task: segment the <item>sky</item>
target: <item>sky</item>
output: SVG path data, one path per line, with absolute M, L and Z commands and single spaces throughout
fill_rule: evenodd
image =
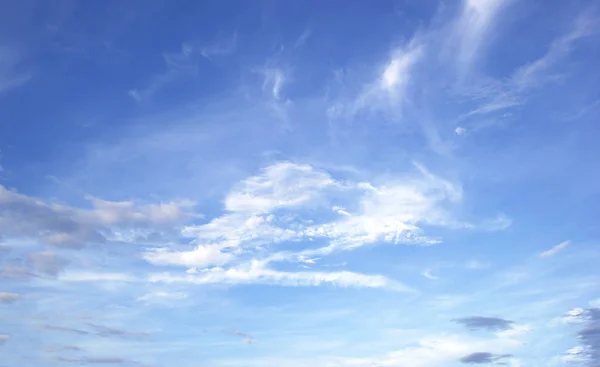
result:
M 515 367 L 600 366 L 600 125 L 600 8 L 594 0 L 309 1 L 0 0 L 0 366 L 245 367 L 442 367 L 501 365 Z

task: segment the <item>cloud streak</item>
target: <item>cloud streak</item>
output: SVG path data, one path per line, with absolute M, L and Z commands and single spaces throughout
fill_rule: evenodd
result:
M 499 355 L 487 352 L 476 352 L 460 358 L 460 362 L 467 364 L 505 364 L 501 360 L 512 357 L 512 354 L 503 354 Z
M 564 249 L 571 244 L 571 241 L 567 240 L 547 250 L 540 253 L 540 257 L 550 257 L 556 255 L 556 254 Z
M 470 330 L 500 331 L 511 329 L 514 322 L 500 318 L 495 317 L 473 316 L 468 317 L 460 318 L 453 321 L 464 326 Z

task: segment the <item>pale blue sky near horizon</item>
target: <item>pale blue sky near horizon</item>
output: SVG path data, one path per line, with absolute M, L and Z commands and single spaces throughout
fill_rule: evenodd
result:
M 71 365 L 217 367 L 442 367 L 472 365 L 545 366 L 600 365 L 600 172 L 598 162 L 600 155 L 600 8 L 593 0 L 313 1 L 150 1 L 0 0 L 0 366 L 62 367 Z

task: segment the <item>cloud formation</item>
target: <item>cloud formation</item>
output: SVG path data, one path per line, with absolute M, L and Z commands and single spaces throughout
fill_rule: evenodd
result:
M 87 329 L 69 327 L 54 325 L 43 325 L 43 329 L 51 331 L 55 331 L 81 335 L 86 335 L 103 337 L 108 338 L 118 337 L 122 338 L 147 339 L 150 337 L 150 333 L 133 331 L 120 328 L 110 327 L 92 323 L 86 323 Z
M 541 253 L 540 252 L 540 257 L 548 257 L 553 256 L 571 244 L 571 241 L 567 240 Z
M 0 303 L 6 304 L 10 304 L 14 303 L 22 297 L 20 294 L 8 292 L 0 292 Z
M 67 248 L 80 248 L 90 243 L 125 242 L 143 242 L 152 234 L 160 230 L 165 231 L 182 222 L 192 217 L 191 209 L 195 203 L 188 201 L 170 202 L 155 204 L 137 204 L 131 201 L 115 202 L 92 198 L 88 198 L 92 205 L 92 209 L 80 209 L 57 203 L 48 203 L 7 189 L 0 185 L 0 230 L 6 237 L 25 238 L 32 238 L 48 245 Z
M 298 286 L 333 284 L 344 287 L 351 286 L 409 290 L 406 286 L 378 275 L 366 275 L 349 272 L 291 272 L 269 269 L 270 264 L 285 262 L 305 263 L 308 259 L 356 249 L 363 246 L 383 243 L 432 245 L 441 240 L 427 237 L 419 225 L 472 229 L 479 226 L 457 220 L 450 213 L 450 208 L 460 203 L 463 195 L 460 185 L 435 176 L 419 164 L 415 164 L 416 173 L 377 185 L 366 182 L 339 181 L 329 173 L 308 165 L 289 162 L 277 162 L 266 167 L 259 174 L 240 181 L 224 198 L 224 213 L 205 224 L 184 227 L 182 235 L 194 239 L 195 249 L 154 248 L 146 252 L 143 257 L 154 266 L 181 266 L 189 268 L 188 275 L 176 275 L 168 273 L 151 275 L 151 281 L 203 284 L 223 283 L 228 284 L 274 284 Z M 323 246 L 302 249 L 298 251 L 264 251 L 281 243 L 299 243 L 303 241 L 325 242 Z M 507 225 L 505 218 L 500 226 L 496 225 L 497 220 L 480 223 L 480 227 L 486 230 L 505 229 Z M 316 221 L 305 217 L 308 212 L 320 214 L 326 220 Z
M 600 365 L 600 308 L 579 308 L 569 311 L 565 318 L 568 323 L 579 325 L 580 327 L 576 334 L 580 345 L 571 349 L 563 355 L 563 361 L 578 363 L 590 367 L 594 367 Z
M 512 357 L 512 354 L 503 354 L 499 355 L 487 352 L 477 352 L 465 356 L 460 358 L 460 362 L 467 364 L 490 364 L 494 363 L 499 364 L 505 364 L 500 360 Z
M 493 317 L 472 316 L 452 320 L 464 326 L 470 330 L 500 331 L 507 330 L 512 328 L 514 323 L 513 321 L 507 320 L 501 318 Z
M 83 357 L 79 358 L 65 357 L 58 357 L 56 360 L 60 362 L 67 363 L 77 364 L 82 365 L 95 365 L 99 364 L 104 365 L 137 365 L 137 362 L 118 357 Z

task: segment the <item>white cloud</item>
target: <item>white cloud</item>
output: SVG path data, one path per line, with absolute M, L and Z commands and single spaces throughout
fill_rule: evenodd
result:
M 466 268 L 471 269 L 475 269 L 473 270 L 480 269 L 484 269 L 489 267 L 490 266 L 488 263 L 484 263 L 477 260 L 470 260 L 465 264 Z
M 554 40 L 549 47 L 545 54 L 534 61 L 520 67 L 506 80 L 488 82 L 472 95 L 477 99 L 484 100 L 476 108 L 463 115 L 461 119 L 471 116 L 482 115 L 500 111 L 523 104 L 531 91 L 543 85 L 552 80 L 556 80 L 556 74 L 552 75 L 551 70 L 570 53 L 578 41 L 596 32 L 595 20 L 589 18 L 587 13 L 579 17 L 570 31 Z M 489 0 L 496 3 L 496 0 Z
M 552 248 L 541 253 L 540 254 L 541 257 L 548 257 L 552 256 L 556 254 L 565 248 L 570 245 L 571 241 L 567 240 L 553 247 Z
M 188 294 L 181 292 L 159 291 L 147 293 L 142 296 L 137 298 L 136 300 L 147 304 L 162 304 L 184 300 L 184 299 L 188 298 Z
M 267 167 L 260 175 L 250 177 L 240 183 L 239 187 L 225 198 L 225 209 L 234 212 L 266 213 L 274 209 L 299 206 L 318 199 L 321 191 L 326 188 L 337 184 L 328 174 L 317 171 L 312 166 L 284 162 L 280 162 Z
M 314 264 L 317 258 L 329 255 L 334 252 L 351 250 L 362 246 L 380 243 L 432 244 L 440 241 L 422 234 L 421 224 L 454 228 L 471 228 L 475 226 L 457 221 L 451 214 L 450 207 L 461 202 L 463 194 L 461 186 L 436 176 L 415 163 L 416 173 L 403 176 L 380 185 L 363 182 L 337 181 L 327 173 L 309 166 L 286 162 L 279 162 L 267 167 L 259 174 L 241 181 L 224 199 L 225 213 L 204 224 L 185 227 L 182 233 L 186 237 L 193 237 L 197 248 L 188 250 L 165 248 L 148 251 L 143 255 L 147 261 L 158 266 L 180 266 L 191 268 L 186 276 L 164 275 L 164 279 L 196 283 L 265 283 L 287 285 L 354 282 L 378 287 L 389 286 L 389 281 L 382 278 L 367 278 L 347 272 L 325 273 L 314 272 L 290 273 L 268 269 L 270 263 L 286 261 Z M 278 251 L 271 246 L 285 242 L 296 242 L 296 250 Z M 327 241 L 324 246 L 313 248 L 310 243 L 316 239 Z M 312 213 L 310 219 L 302 217 L 308 211 Z M 332 218 L 330 208 L 339 215 Z M 319 214 L 323 212 L 323 219 L 315 221 Z
M 286 272 L 271 270 L 258 266 L 249 268 L 232 268 L 228 269 L 218 268 L 206 269 L 196 274 L 180 275 L 174 275 L 167 273 L 150 275 L 149 280 L 153 282 L 176 283 L 207 284 L 269 284 L 289 286 L 317 286 L 327 284 L 344 287 L 385 288 L 398 291 L 409 291 L 408 287 L 379 275 L 365 275 L 345 271 L 341 272 Z
M 406 50 L 399 50 L 390 60 L 382 74 L 380 80 L 380 88 L 389 92 L 393 93 L 398 91 L 403 92 L 410 80 L 410 75 L 411 69 L 418 60 L 421 55 L 422 49 L 417 46 L 412 45 Z
M 423 276 L 431 280 L 435 280 L 439 279 L 439 277 L 432 274 L 432 270 L 430 269 L 426 269 L 420 274 Z
M 264 77 L 263 86 L 262 85 L 263 90 L 268 90 L 274 100 L 281 100 L 281 90 L 286 82 L 286 76 L 284 72 L 281 68 L 267 68 L 263 70 Z
M 545 54 L 538 59 L 518 69 L 511 79 L 518 89 L 524 89 L 538 86 L 540 82 L 545 81 L 542 78 L 547 71 L 570 52 L 577 41 L 596 32 L 594 21 L 588 18 L 588 14 L 584 14 L 583 16 L 579 17 L 571 31 L 553 41 Z
M 457 127 L 455 130 L 455 134 L 461 136 L 461 135 L 465 135 L 467 133 L 467 129 L 463 127 Z
M 215 265 L 224 265 L 233 259 L 233 254 L 227 253 L 223 253 L 217 246 L 201 245 L 191 251 L 171 251 L 167 249 L 158 249 L 144 254 L 144 258 L 149 262 L 155 265 L 159 265 L 163 266 L 168 265 L 176 265 L 190 267 L 198 267 L 203 268 Z
M 129 274 L 121 273 L 97 272 L 75 271 L 68 271 L 58 276 L 58 280 L 62 281 L 71 282 L 133 282 L 137 280 L 137 278 Z
M 366 85 L 362 91 L 350 105 L 348 111 L 351 117 L 362 110 L 388 110 L 393 111 L 397 114 L 401 114 L 402 107 L 406 101 L 406 94 L 412 80 L 415 66 L 421 58 L 424 52 L 423 47 L 417 39 L 413 39 L 410 43 L 403 47 L 396 50 L 378 75 L 376 80 Z M 338 114 L 340 108 L 344 109 L 343 104 L 336 106 Z
M 4 343 L 10 340 L 12 338 L 8 335 L 2 334 L 0 334 L 0 344 Z
M 459 68 L 464 71 L 471 66 L 473 62 L 477 57 L 478 52 L 481 48 L 502 7 L 509 2 L 506 0 L 464 0 L 462 12 L 455 25 L 454 33 L 457 38 L 459 47 L 456 55 L 459 64 Z

